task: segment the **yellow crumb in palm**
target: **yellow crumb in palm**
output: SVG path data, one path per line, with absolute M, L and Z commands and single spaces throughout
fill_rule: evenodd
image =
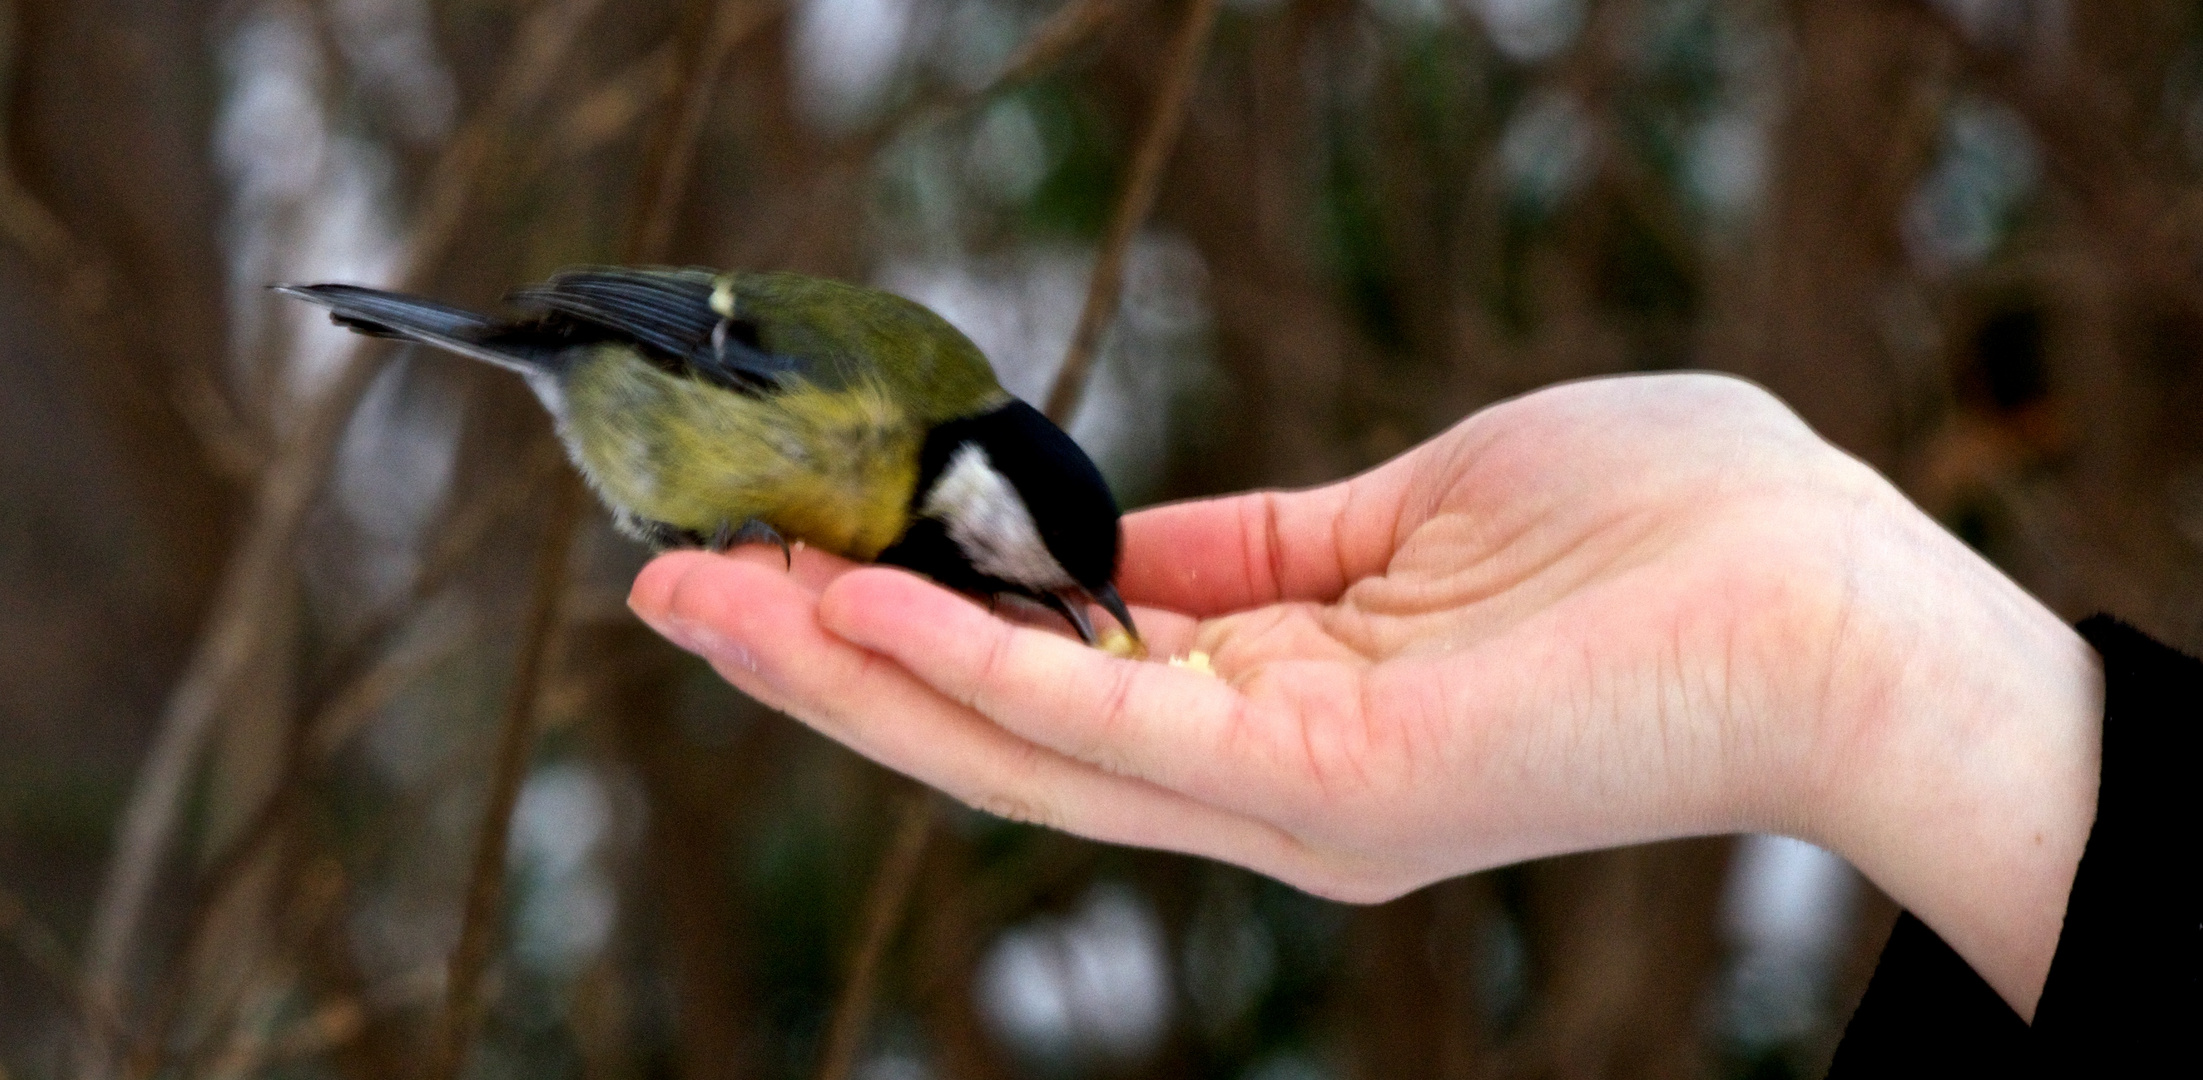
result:
M 1147 652 L 1144 645 L 1121 628 L 1113 628 L 1103 632 L 1096 646 L 1106 653 L 1114 657 L 1137 660 L 1146 658 Z
M 1186 669 L 1213 676 L 1215 672 L 1208 653 L 1198 650 L 1193 650 L 1183 657 L 1175 656 L 1169 658 L 1168 663 L 1173 667 Z

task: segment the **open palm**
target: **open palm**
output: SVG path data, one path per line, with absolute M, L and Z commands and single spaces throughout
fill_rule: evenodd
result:
M 1380 900 L 1436 879 L 1531 857 L 1683 835 L 1751 830 L 1797 835 L 1836 849 L 1947 940 L 2023 1014 L 2033 1013 L 2095 806 L 2104 682 L 2097 657 L 2071 627 L 1928 519 L 1873 471 L 1819 439 L 1775 398 L 1737 379 L 1665 374 L 1569 383 L 1493 407 L 1366 475 L 1322 488 L 1181 503 L 1128 516 L 1119 585 L 1155 653 L 1208 653 L 1215 674 L 1111 657 L 1051 630 L 1016 624 L 910 574 L 798 551 L 790 573 L 777 550 L 662 555 L 636 580 L 634 611 L 750 693 L 867 755 L 991 812 L 1104 840 L 1211 855 L 1338 899 Z
M 1572 383 L 1487 410 L 1405 456 L 1354 480 L 1306 492 L 1256 494 L 1163 507 L 1128 517 L 1121 587 L 1156 653 L 1208 652 L 1216 675 L 1109 657 L 1047 630 L 1013 624 L 911 575 L 805 552 L 787 574 L 777 553 L 664 556 L 636 584 L 634 606 L 646 619 L 713 660 L 730 681 L 864 753 L 987 810 L 1108 840 L 1195 852 L 1243 864 L 1328 896 L 1379 899 L 1442 877 L 1519 859 L 1656 837 L 1784 824 L 1762 789 L 1807 782 L 1829 697 L 1842 692 L 1845 611 L 1863 506 L 1900 498 L 1870 471 L 1824 444 L 1776 400 L 1742 382 L 1710 375 Z

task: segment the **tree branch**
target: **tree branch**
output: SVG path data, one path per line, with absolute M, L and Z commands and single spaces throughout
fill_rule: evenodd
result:
M 1186 20 L 1173 41 L 1153 109 L 1102 242 L 1076 329 L 1047 399 L 1045 413 L 1060 425 L 1068 426 L 1081 403 L 1101 337 L 1115 317 L 1121 298 L 1124 261 L 1132 237 L 1150 212 L 1159 189 L 1162 173 L 1182 128 L 1185 113 L 1221 0 L 1190 0 Z
M 676 77 L 669 121 L 661 127 L 649 151 L 642 177 L 649 186 L 640 190 L 634 227 L 625 245 L 630 263 L 660 263 L 668 257 L 675 225 L 692 176 L 695 151 L 709 116 L 727 59 L 735 47 L 782 9 L 780 0 L 700 0 L 708 6 L 709 26 L 698 34 Z
M 230 560 L 196 648 L 168 702 L 119 824 L 115 847 L 91 921 L 86 974 L 89 990 L 105 1009 L 120 1016 L 125 1006 L 121 987 L 153 883 L 173 844 L 182 798 L 233 681 L 261 651 L 265 611 L 291 569 L 289 557 L 302 521 L 327 475 L 338 440 L 386 353 L 381 343 L 360 338 L 342 360 L 326 388 L 297 421 L 261 478 L 250 523 Z M 445 256 L 494 148 L 520 115 L 548 89 L 581 29 L 604 0 L 544 0 L 524 24 L 518 48 L 488 106 L 451 141 L 436 164 L 402 261 L 401 283 L 418 284 Z M 87 1044 L 80 1071 L 90 1078 L 108 1073 L 112 1046 Z
M 0 886 L 0 936 L 11 940 L 26 960 L 54 983 L 86 1036 L 112 1040 L 121 1037 L 121 1026 L 117 1018 L 90 993 L 76 965 L 59 937 L 46 925 L 34 917 L 21 899 L 10 890 Z
M 482 1008 L 482 978 L 490 958 L 505 879 L 505 860 L 512 820 L 533 747 L 539 691 L 557 626 L 560 602 L 565 591 L 567 568 L 584 499 L 578 480 L 569 477 L 556 488 L 537 559 L 528 610 L 517 647 L 516 665 L 499 725 L 499 739 L 465 899 L 460 934 L 449 963 L 445 1001 L 427 1077 L 431 1080 L 453 1080 L 460 1075 Z
M 1000 74 L 975 96 L 982 99 L 998 89 L 1033 79 L 1056 65 L 1065 55 L 1085 42 L 1116 18 L 1127 0 L 1068 0 L 1034 31 L 1011 57 Z
M 1007 88 L 1035 79 L 1059 64 L 1071 51 L 1084 44 L 1115 20 L 1128 5 L 1128 0 L 1068 0 L 1031 33 L 995 76 L 976 90 L 948 89 L 920 95 L 900 109 L 885 127 L 891 130 L 906 125 L 924 126 L 944 120 L 973 103 L 982 101 Z
M 873 1013 L 880 967 L 902 924 L 936 818 L 935 801 L 931 790 L 916 786 L 905 795 L 888 849 L 883 855 L 864 908 L 861 935 L 832 1014 L 817 1080 L 848 1080 Z

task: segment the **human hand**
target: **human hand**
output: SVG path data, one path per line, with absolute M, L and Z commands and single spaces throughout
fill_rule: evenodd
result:
M 1840 851 L 1952 942 L 2024 1015 L 2033 1009 L 2093 809 L 2101 677 L 2079 636 L 1918 512 L 1878 475 L 1821 440 L 1775 399 L 1739 380 L 1692 374 L 1560 385 L 1489 409 L 1373 472 L 1326 488 L 1176 504 L 1127 517 L 1120 588 L 1155 653 L 1208 652 L 1216 675 L 1110 657 L 1046 630 L 1010 624 L 918 577 L 802 552 L 788 574 L 778 553 L 664 555 L 639 576 L 630 603 L 660 632 L 707 657 L 730 682 L 865 754 L 983 809 L 1104 840 L 1206 854 L 1338 899 L 1379 900 L 1441 878 L 1534 857 L 1691 834 L 1762 830 L 1800 836 Z

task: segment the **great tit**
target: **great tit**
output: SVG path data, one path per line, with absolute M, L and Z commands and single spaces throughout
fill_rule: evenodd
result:
M 796 540 L 856 560 L 901 565 L 968 594 L 1029 598 L 1062 614 L 1089 645 L 1097 641 L 1085 604 L 1096 602 L 1116 619 L 1137 649 L 1137 630 L 1113 583 L 1119 552 L 1119 510 L 1102 476 L 1078 445 L 1036 409 L 1005 392 L 978 347 L 933 311 L 897 295 L 792 273 L 716 272 L 707 269 L 583 267 L 511 294 L 515 317 L 492 317 L 401 294 L 342 284 L 276 286 L 277 291 L 330 309 L 332 321 L 361 333 L 415 341 L 517 371 L 549 410 L 569 456 L 608 506 L 620 531 L 656 547 L 699 546 L 721 551 L 737 542 Z

